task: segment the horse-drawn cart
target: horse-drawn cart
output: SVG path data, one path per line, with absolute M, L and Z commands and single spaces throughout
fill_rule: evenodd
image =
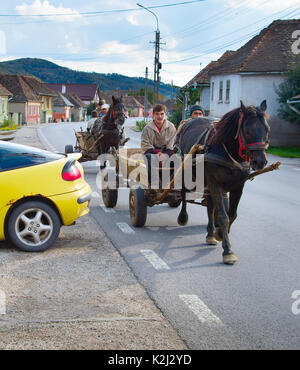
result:
M 181 165 L 175 172 L 173 167 L 159 167 L 160 174 L 165 171 L 170 174 L 170 180 L 165 188 L 160 187 L 153 189 L 148 187 L 147 165 L 145 164 L 143 153 L 141 148 L 129 148 L 125 150 L 119 150 L 115 152 L 115 165 L 113 169 L 105 170 L 103 175 L 102 192 L 102 196 L 104 204 L 107 208 L 112 208 L 116 206 L 118 197 L 118 187 L 123 186 L 130 187 L 129 194 L 129 207 L 131 222 L 134 227 L 141 227 L 145 225 L 147 216 L 147 207 L 151 207 L 155 205 L 167 203 L 170 207 L 174 208 L 179 206 L 182 200 L 182 193 L 181 189 L 174 188 L 174 182 L 181 175 L 188 158 L 183 161 Z M 196 202 L 204 193 L 190 192 L 187 197 L 187 202 L 204 205 L 204 202 Z M 195 151 L 199 149 L 199 145 L 195 145 L 189 154 L 192 156 Z
M 88 161 L 97 159 L 98 155 L 97 145 L 98 145 L 103 136 L 104 135 L 100 135 L 96 140 L 93 135 L 86 131 L 75 131 L 76 143 L 74 147 L 74 149 L 72 145 L 66 145 L 65 148 L 65 153 L 80 152 L 82 153 L 82 157 L 80 158 L 80 162 Z
M 166 171 L 171 172 L 170 181 L 165 188 L 160 187 L 156 189 L 149 188 L 147 173 L 147 168 L 141 148 L 126 148 L 111 152 L 114 156 L 115 162 L 113 167 L 104 171 L 102 177 L 102 197 L 104 204 L 107 208 L 112 208 L 116 206 L 118 198 L 118 189 L 121 187 L 129 187 L 129 207 L 131 222 L 132 226 L 141 227 L 145 225 L 147 217 L 147 207 L 167 203 L 170 207 L 175 208 L 180 205 L 184 197 L 185 202 L 204 206 L 207 207 L 207 189 L 203 187 L 200 192 L 192 191 L 184 192 L 180 189 L 174 188 L 174 184 L 179 177 L 182 176 L 185 166 L 196 151 L 200 152 L 203 150 L 203 146 L 195 144 L 175 172 L 173 167 L 158 168 L 160 172 Z M 253 172 L 248 177 L 249 180 L 260 174 L 279 168 L 280 162 L 278 162 L 269 166 L 262 170 Z M 187 219 L 180 214 L 177 221 L 181 225 L 186 225 Z

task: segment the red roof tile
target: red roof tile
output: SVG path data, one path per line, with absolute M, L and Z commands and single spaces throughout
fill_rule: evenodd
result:
M 0 75 L 0 83 L 12 93 L 13 95 L 12 99 L 9 101 L 12 103 L 21 103 L 25 102 L 30 101 L 40 102 L 39 98 L 35 92 L 33 90 L 25 81 L 20 75 Z
M 232 73 L 255 72 L 283 72 L 288 70 L 294 64 L 300 62 L 300 54 L 295 54 L 292 50 L 292 44 L 296 41 L 292 37 L 293 32 L 300 29 L 300 19 L 296 19 L 292 20 L 277 20 L 271 23 L 268 27 L 264 29 L 256 36 L 249 41 L 223 62 L 213 67 L 209 73 L 211 75 Z

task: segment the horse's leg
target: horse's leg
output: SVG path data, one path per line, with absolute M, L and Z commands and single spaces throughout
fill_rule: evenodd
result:
M 207 229 L 206 244 L 212 245 L 216 245 L 218 242 L 218 240 L 214 237 L 215 229 L 215 224 L 214 219 L 215 209 L 213 201 L 210 195 L 207 195 L 206 198 L 207 206 L 207 210 L 208 220 Z
M 226 209 L 224 202 L 222 189 L 219 186 L 213 176 L 208 176 L 208 185 L 211 196 L 217 211 L 217 215 L 216 216 L 217 222 L 220 232 L 222 236 L 223 258 L 223 263 L 228 264 L 233 264 L 237 262 L 237 258 L 231 249 L 231 246 L 228 233 L 229 223 L 229 218 L 227 214 Z
M 229 205 L 228 215 L 229 219 L 229 227 L 228 231 L 229 233 L 232 224 L 237 217 L 237 210 L 240 199 L 243 191 L 244 185 L 243 183 L 239 188 L 232 192 L 230 192 Z
M 217 241 L 222 241 L 223 239 L 222 233 L 220 228 L 218 224 L 217 216 L 217 212 L 215 211 L 214 217 L 215 221 L 215 229 L 214 236 Z M 227 214 L 228 214 L 229 208 L 229 198 L 227 193 L 225 194 L 223 194 L 223 200 L 225 209 Z

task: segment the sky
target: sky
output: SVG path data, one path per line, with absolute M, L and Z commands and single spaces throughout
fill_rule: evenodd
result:
M 149 70 L 149 78 L 153 78 L 155 32 L 158 26 L 161 38 L 160 52 L 161 72 L 161 82 L 183 86 L 211 61 L 216 60 L 227 50 L 236 50 L 277 19 L 291 19 L 300 18 L 300 0 L 294 0 L 190 0 L 34 0 L 2 0 L 0 10 L 0 61 L 4 61 L 26 57 L 46 59 L 59 65 L 80 71 L 104 73 L 119 73 L 127 76 L 144 77 L 146 66 Z M 148 9 L 137 6 L 137 2 Z

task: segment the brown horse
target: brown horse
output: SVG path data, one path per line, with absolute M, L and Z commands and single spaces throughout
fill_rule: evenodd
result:
M 208 191 L 206 197 L 208 218 L 207 235 L 207 243 L 212 245 L 222 240 L 223 254 L 223 263 L 228 264 L 233 264 L 238 260 L 231 248 L 229 237 L 230 228 L 237 216 L 237 209 L 250 169 L 257 170 L 263 169 L 267 162 L 265 153 L 268 143 L 269 126 L 266 120 L 266 101 L 264 100 L 259 107 L 250 106 L 245 107 L 242 101 L 240 107 L 229 112 L 223 116 L 219 122 L 215 124 L 213 128 L 209 130 L 207 120 L 201 118 L 192 120 L 184 125 L 178 136 L 177 141 L 182 153 L 186 155 L 195 143 L 203 144 L 205 142 L 206 150 L 204 156 L 204 181 Z M 183 191 L 182 208 L 177 220 L 181 225 L 186 223 L 188 218 L 186 210 L 185 191 Z M 229 193 L 229 200 L 226 194 Z
M 125 121 L 125 109 L 122 100 L 122 96 L 119 98 L 112 96 L 112 103 L 106 115 L 102 118 L 98 118 L 95 122 L 93 128 L 92 133 L 96 138 L 102 135 L 98 145 L 98 153 L 99 155 L 108 153 L 111 148 L 115 148 L 116 150 L 119 148 L 120 140 L 120 132 L 119 128 Z M 99 161 L 101 162 L 100 169 L 105 168 L 105 160 L 103 164 L 101 160 Z
M 125 122 L 125 111 L 124 106 L 122 100 L 122 95 L 119 99 L 112 96 L 112 103 L 107 114 L 103 117 L 99 134 L 103 134 L 103 137 L 100 142 L 99 147 L 99 154 L 107 153 L 110 147 L 114 147 L 114 148 L 118 149 L 120 140 L 119 127 L 121 125 Z

